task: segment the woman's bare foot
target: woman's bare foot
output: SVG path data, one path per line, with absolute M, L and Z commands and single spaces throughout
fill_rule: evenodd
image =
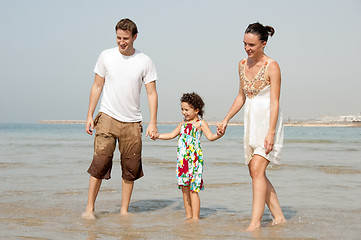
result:
M 286 223 L 287 222 L 285 218 L 283 218 L 281 219 L 277 220 L 279 219 L 276 220 L 276 219 L 273 220 L 272 225 L 276 225 Z
M 82 217 L 85 219 L 90 220 L 95 220 L 96 218 L 94 214 L 94 211 L 87 210 L 86 212 L 82 213 Z
M 126 210 L 122 210 L 121 208 L 120 213 L 120 215 L 123 216 L 129 216 L 133 213 L 130 213 Z
M 244 231 L 250 232 L 260 229 L 261 226 L 260 223 L 256 223 L 258 224 L 250 224 L 247 229 L 241 230 Z

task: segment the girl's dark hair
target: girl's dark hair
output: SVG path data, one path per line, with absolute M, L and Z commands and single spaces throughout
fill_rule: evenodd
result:
M 268 40 L 268 36 L 273 36 L 275 32 L 274 28 L 270 26 L 264 26 L 258 22 L 257 22 L 249 25 L 246 30 L 245 33 L 251 33 L 259 36 L 259 38 L 262 42 Z
M 197 93 L 193 92 L 191 93 L 184 93 L 180 100 L 181 102 L 185 102 L 189 104 L 192 108 L 196 110 L 197 109 L 199 110 L 198 115 L 201 117 L 203 117 L 204 112 L 203 108 L 205 104 L 202 99 Z

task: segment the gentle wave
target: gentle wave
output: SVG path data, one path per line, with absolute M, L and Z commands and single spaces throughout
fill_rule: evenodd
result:
M 24 166 L 24 163 L 6 163 L 0 162 L 0 168 L 8 169 L 20 167 L 18 166 Z
M 230 187 L 243 185 L 247 185 L 250 183 L 242 182 L 234 182 L 230 183 L 209 183 L 205 184 L 205 188 L 217 188 Z
M 361 174 L 361 170 L 352 168 L 351 167 L 339 166 L 318 166 L 317 169 L 328 174 Z
M 337 141 L 330 140 L 314 139 L 316 140 L 304 139 L 287 139 L 289 140 L 284 140 L 285 143 L 325 143 L 323 144 L 337 143 Z
M 275 169 L 285 168 L 289 168 L 306 169 L 322 171 L 322 172 L 330 174 L 361 174 L 361 170 L 350 167 L 344 166 L 337 166 L 317 165 L 297 165 L 287 164 L 283 164 L 281 165 L 277 165 Z

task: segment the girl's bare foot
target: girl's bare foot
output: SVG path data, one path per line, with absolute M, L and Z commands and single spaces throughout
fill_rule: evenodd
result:
M 82 212 L 82 216 L 84 219 L 91 220 L 95 220 L 96 218 L 94 214 L 94 211 L 87 211 L 83 213 Z
M 121 209 L 120 211 L 120 215 L 125 216 L 127 216 L 129 214 L 128 211 L 128 210 Z

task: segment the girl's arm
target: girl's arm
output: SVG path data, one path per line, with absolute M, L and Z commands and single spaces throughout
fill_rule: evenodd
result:
M 279 66 L 276 62 L 272 62 L 268 67 L 268 75 L 271 83 L 270 102 L 270 121 L 269 130 L 264 143 L 266 151 L 266 155 L 267 154 L 272 151 L 274 142 L 274 138 L 276 129 L 277 122 L 279 110 L 280 86 L 281 88 L 281 75 Z
M 180 130 L 183 123 L 182 121 L 172 132 L 168 133 L 158 134 L 159 135 L 155 137 L 155 139 L 168 140 L 172 139 L 179 135 L 180 134 Z
M 221 135 L 225 133 L 226 128 L 230 119 L 232 118 L 240 111 L 244 104 L 246 98 L 244 93 L 242 89 L 241 82 L 240 82 L 239 86 L 239 90 L 238 94 L 231 107 L 224 119 L 221 123 L 217 125 L 217 133 Z M 241 63 L 240 61 L 238 71 L 240 71 Z
M 197 123 L 197 125 L 199 124 L 199 126 L 203 132 L 206 137 L 209 141 L 213 141 L 218 139 L 223 136 L 221 135 L 215 134 L 214 135 L 211 131 L 209 127 L 209 126 L 206 121 L 203 120 L 199 121 L 199 123 Z M 196 126 L 197 128 L 199 127 L 197 126 Z

